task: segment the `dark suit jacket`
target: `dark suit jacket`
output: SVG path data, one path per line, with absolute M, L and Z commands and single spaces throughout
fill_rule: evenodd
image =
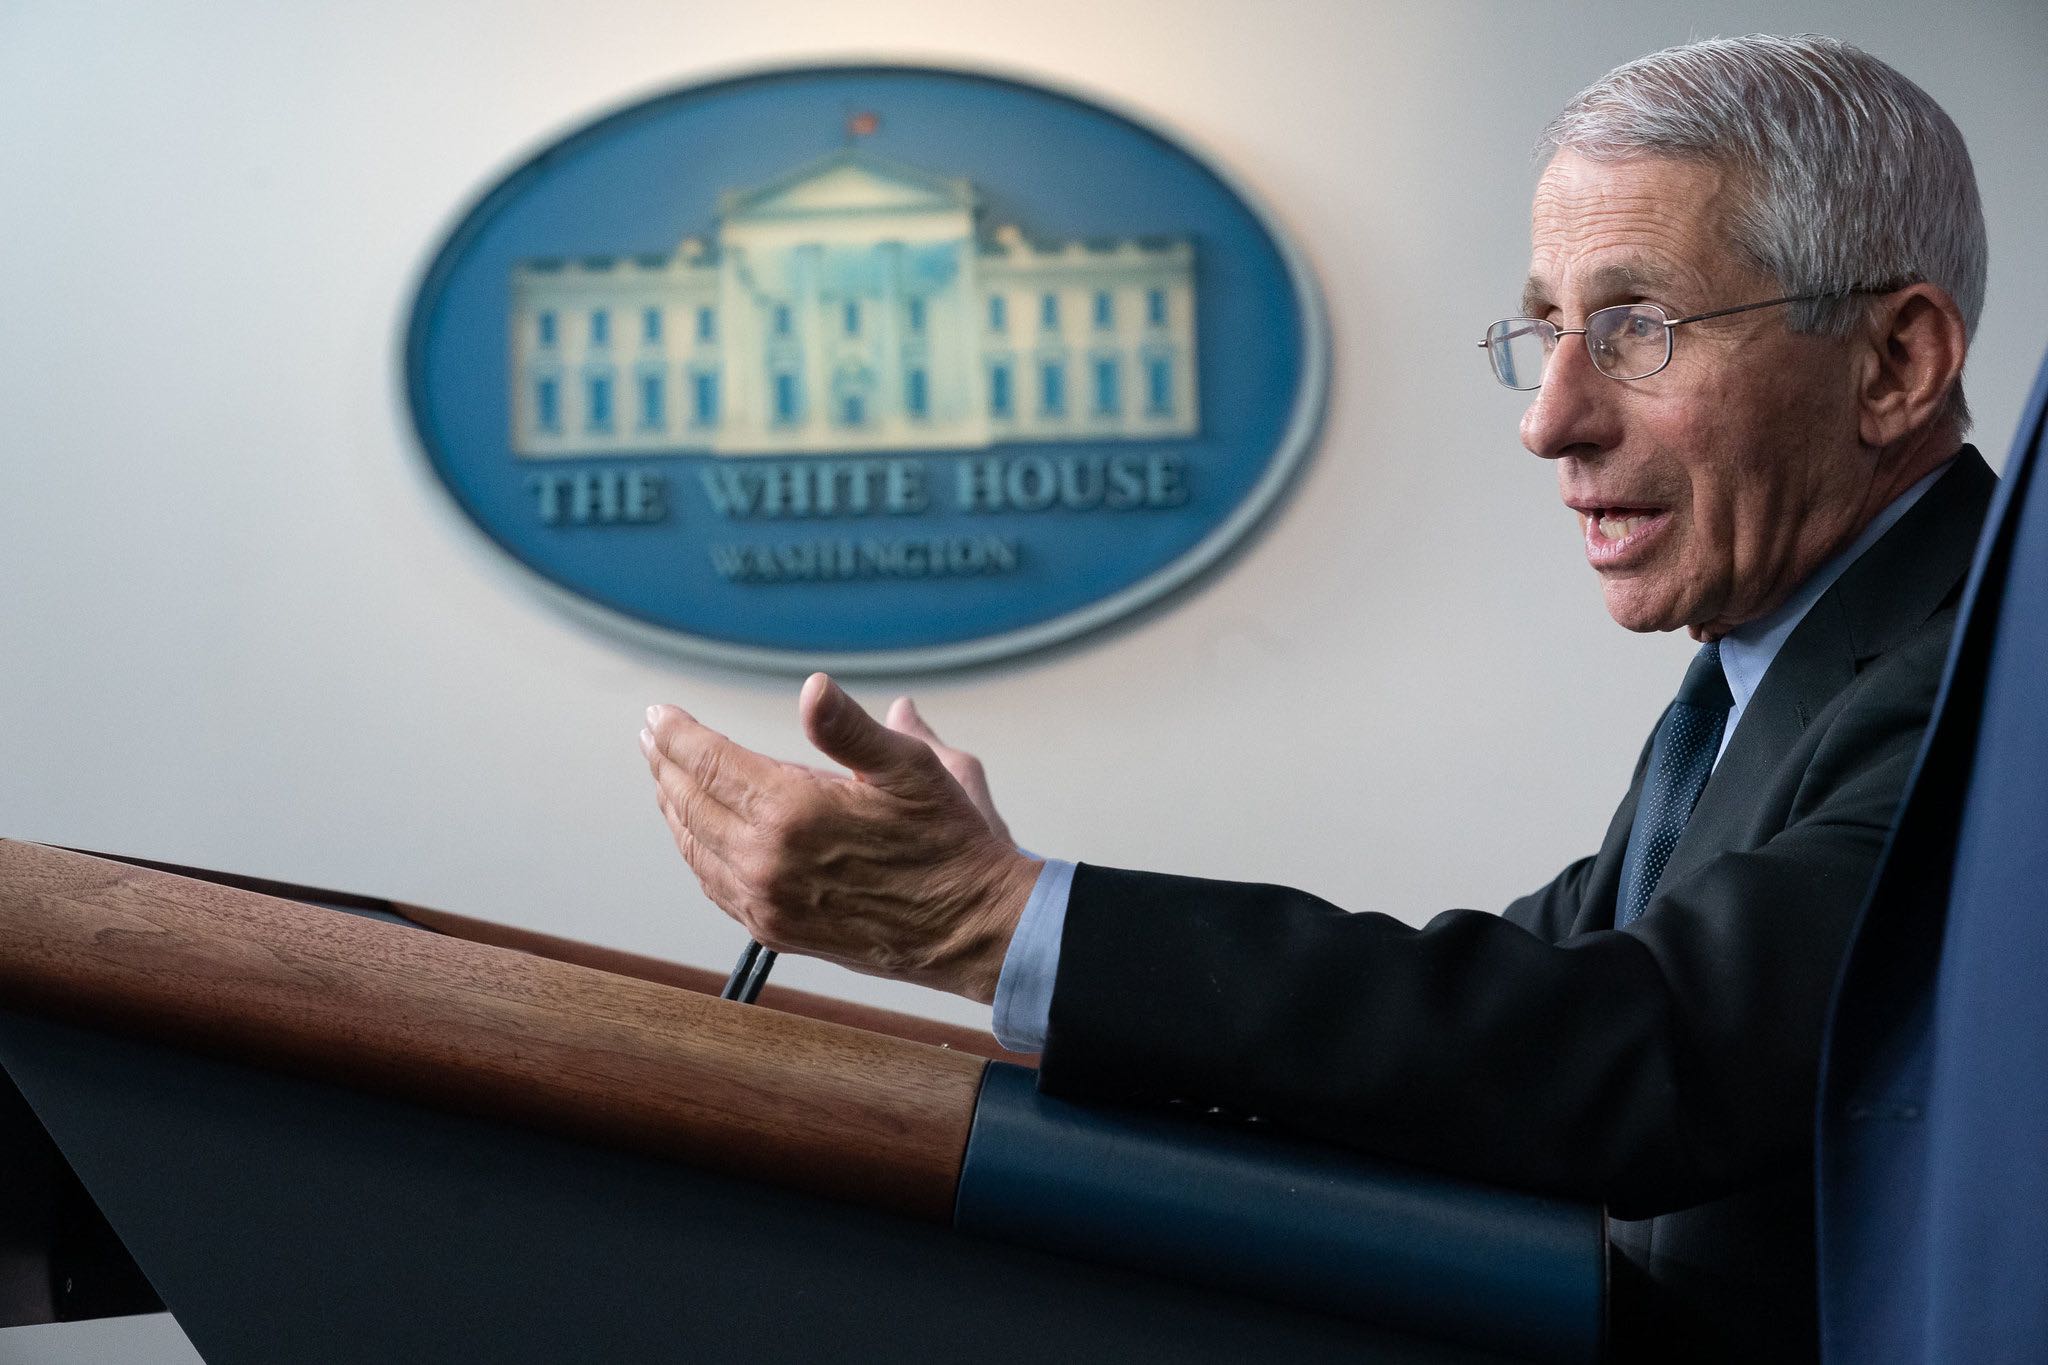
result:
M 1099 1100 L 1193 1103 L 1266 1118 L 1304 1134 L 1494 1182 L 1607 1203 L 1617 1221 L 1617 1340 L 1625 1349 L 1645 1323 L 1668 1360 L 1678 1338 L 1705 1343 L 1716 1329 L 1749 1358 L 1815 1354 L 1810 1160 L 1816 1072 L 1829 993 L 1933 704 L 1956 604 L 1995 478 L 1971 449 L 1820 599 L 1788 640 L 1748 705 L 1645 914 L 1625 932 L 1610 926 L 1643 763 L 1599 850 L 1499 916 L 1456 909 L 1417 930 L 1383 914 L 1350 914 L 1301 891 L 1080 866 L 1073 883 L 1040 1078 L 1047 1092 Z
M 1823 1318 L 1831 1362 L 2048 1361 L 2048 694 L 2048 477 L 2041 468 L 2048 376 L 2045 362 L 1974 570 L 1942 696 L 1913 784 L 1843 973 L 1826 1055 L 1818 1150 Z

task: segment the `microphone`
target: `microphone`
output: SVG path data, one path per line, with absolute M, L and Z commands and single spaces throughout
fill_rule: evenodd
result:
M 757 941 L 750 938 L 721 992 L 720 998 L 746 1004 L 754 1003 L 762 990 L 777 955 L 775 951 L 766 949 Z

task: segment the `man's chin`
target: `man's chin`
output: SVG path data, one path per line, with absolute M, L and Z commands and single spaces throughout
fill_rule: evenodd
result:
M 1687 625 L 1686 614 L 1667 598 L 1660 596 L 1654 597 L 1640 590 L 1641 584 L 1627 580 L 1609 580 L 1603 584 L 1606 607 L 1611 618 L 1625 629 L 1639 633 L 1660 633 L 1678 629 Z

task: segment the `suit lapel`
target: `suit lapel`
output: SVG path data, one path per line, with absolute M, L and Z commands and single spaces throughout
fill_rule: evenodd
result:
M 1573 934 L 1612 928 L 1619 891 L 1621 868 L 1645 777 L 1652 741 L 1646 741 L 1640 753 L 1629 790 L 1616 812 L 1588 875 L 1578 911 L 1570 927 Z
M 1756 815 L 1758 793 L 1767 789 L 1773 776 L 1798 743 L 1808 724 L 1856 675 L 1858 665 L 1851 629 L 1840 602 L 1832 591 L 1817 601 L 1773 662 L 1749 702 L 1665 869 L 1664 877 L 1671 880 L 1732 846 Z
M 1855 677 L 1861 668 L 1928 620 L 1954 594 L 1966 574 L 1996 479 L 1976 451 L 1965 445 L 1948 472 L 1818 600 L 1786 642 L 1753 695 L 1665 870 L 1667 881 L 1740 844 L 1756 814 L 1756 800 L 1812 721 Z

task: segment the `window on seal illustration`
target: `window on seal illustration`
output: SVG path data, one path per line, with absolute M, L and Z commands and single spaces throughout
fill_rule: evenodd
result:
M 1012 378 L 1011 366 L 1006 363 L 998 363 L 991 366 L 989 374 L 989 410 L 992 417 L 1006 419 L 1013 416 Z
M 609 342 L 609 312 L 603 308 L 592 311 L 589 318 L 590 342 L 593 346 L 606 346 Z
M 659 343 L 662 339 L 662 314 L 659 308 L 650 307 L 643 310 L 642 321 L 643 341 L 650 345 Z
M 842 425 L 856 427 L 863 425 L 866 419 L 865 394 L 857 388 L 841 393 L 839 419 Z
M 1114 301 L 1112 293 L 1107 290 L 1098 290 L 1093 296 L 1093 326 L 1099 330 L 1111 330 L 1114 326 Z
M 922 336 L 926 329 L 926 300 L 920 296 L 913 296 L 907 300 L 906 313 L 906 321 L 907 331 L 914 336 Z
M 1156 354 L 1146 360 L 1147 391 L 1146 396 L 1147 413 L 1156 416 L 1165 416 L 1173 410 L 1173 378 L 1171 357 Z
M 1116 359 L 1104 358 L 1095 361 L 1093 369 L 1094 385 L 1094 412 L 1101 416 L 1115 416 L 1119 411 L 1120 404 L 1119 383 L 1119 367 Z
M 1060 323 L 1059 296 L 1053 292 L 1047 292 L 1042 295 L 1040 302 L 1040 323 L 1043 330 L 1058 330 Z
M 534 390 L 535 418 L 537 427 L 543 432 L 560 432 L 560 382 L 550 375 L 536 378 Z
M 847 300 L 843 307 L 843 330 L 847 336 L 856 336 L 860 334 L 861 318 L 861 306 L 857 300 Z
M 699 342 L 710 343 L 716 341 L 716 316 L 714 308 L 701 306 L 696 311 L 696 337 Z
M 988 317 L 989 329 L 993 332 L 1002 332 L 1007 330 L 1007 301 L 1003 295 L 991 295 L 988 300 Z
M 1149 327 L 1164 327 L 1168 322 L 1166 290 L 1159 288 L 1152 288 L 1147 291 L 1146 300 L 1146 322 Z
M 796 422 L 798 415 L 798 383 L 796 374 L 789 371 L 780 371 L 773 376 L 773 417 L 777 424 L 790 424 Z
M 920 419 L 928 416 L 928 373 L 923 367 L 915 367 L 908 370 L 905 377 L 905 408 L 910 417 Z
M 550 310 L 540 312 L 535 319 L 538 345 L 547 349 L 557 345 L 557 321 L 555 313 Z
M 1063 362 L 1049 361 L 1042 364 L 1040 378 L 1040 406 L 1043 414 L 1050 417 L 1064 416 L 1065 410 L 1065 368 Z
M 696 426 L 707 427 L 715 425 L 718 418 L 718 374 L 713 369 L 694 372 L 692 376 L 692 421 Z
M 772 328 L 774 335 L 784 338 L 792 334 L 792 313 L 790 307 L 785 304 L 774 306 L 772 318 Z
M 609 432 L 613 426 L 613 381 L 610 373 L 597 373 L 586 377 L 586 427 L 593 432 Z
M 660 430 L 666 426 L 665 403 L 665 388 L 663 376 L 659 371 L 649 371 L 639 376 L 640 401 L 639 425 L 644 430 Z

